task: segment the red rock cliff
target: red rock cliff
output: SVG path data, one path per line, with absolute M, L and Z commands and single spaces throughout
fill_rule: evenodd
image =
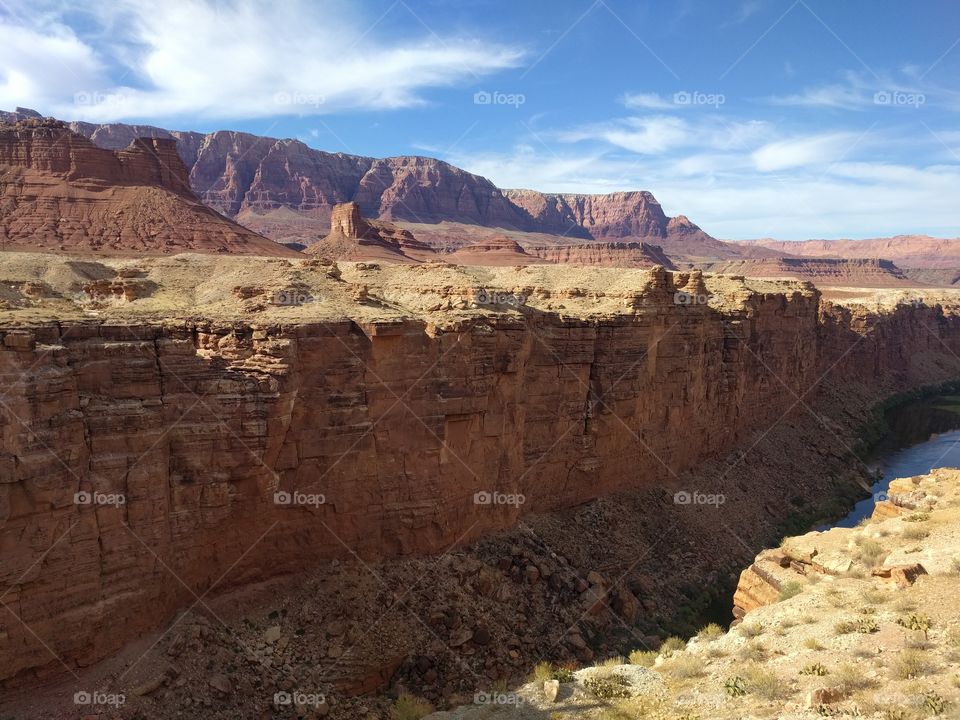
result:
M 621 488 L 652 485 L 719 453 L 782 416 L 825 370 L 839 362 L 839 371 L 909 383 L 912 358 L 960 349 L 960 322 L 935 310 L 904 308 L 891 316 L 870 317 L 820 306 L 816 293 L 746 294 L 738 311 L 675 303 L 677 287 L 702 291 L 702 280 L 655 270 L 649 286 L 634 298 L 647 311 L 586 320 L 549 314 L 486 317 L 459 322 L 442 330 L 414 320 L 359 325 L 351 321 L 252 327 L 243 323 L 179 322 L 112 325 L 93 322 L 2 329 L 0 375 L 21 380 L 8 386 L 0 415 L 0 588 L 8 605 L 68 664 L 86 665 L 159 623 L 192 597 L 170 572 L 199 592 L 229 571 L 229 583 L 241 583 L 355 551 L 366 558 L 430 552 L 515 522 L 520 514 L 569 507 Z M 60 669 L 47 648 L 19 622 L 1 619 L 0 678 Z M 477 505 L 477 492 L 524 494 L 525 505 Z M 76 504 L 75 493 L 122 494 L 123 505 Z M 277 504 L 277 493 L 323 495 L 323 504 Z
M 5 248 L 20 247 L 31 250 L 87 250 L 146 253 L 169 253 L 189 251 L 293 256 L 297 254 L 242 227 L 200 203 L 190 187 L 189 174 L 176 149 L 175 140 L 162 138 L 143 138 L 133 141 L 126 149 L 114 152 L 100 148 L 55 120 L 29 119 L 13 124 L 0 124 L 0 242 Z

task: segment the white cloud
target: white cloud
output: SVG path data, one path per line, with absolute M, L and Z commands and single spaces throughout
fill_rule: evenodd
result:
M 96 47 L 73 34 L 35 23 L 35 27 L 0 25 L 4 37 L 26 37 L 21 43 L 0 42 L 0 67 L 13 68 L 3 80 L 1 100 L 6 105 L 43 105 L 42 110 L 63 117 L 101 121 L 138 117 L 167 118 L 181 115 L 226 118 L 321 114 L 349 108 L 388 109 L 421 104 L 425 88 L 447 86 L 519 64 L 524 52 L 514 47 L 462 37 L 441 37 L 425 31 L 421 37 L 390 37 L 379 31 L 377 17 L 361 16 L 359 9 L 339 0 L 262 3 L 244 0 L 231 4 L 192 0 L 156 4 L 146 0 L 121 0 L 99 6 L 88 18 L 96 27 Z M 48 4 L 47 11 L 23 16 L 58 19 L 67 12 L 62 5 Z M 391 12 L 409 12 L 401 2 Z
M 800 93 L 770 98 L 771 104 L 783 106 L 825 108 L 854 109 L 862 109 L 873 104 L 873 98 L 860 90 L 843 85 L 827 85 L 819 87 L 806 89 Z
M 622 97 L 621 101 L 623 105 L 629 109 L 676 109 L 676 104 L 670 100 L 662 97 L 656 93 L 628 93 Z
M 66 97 L 72 97 L 78 84 L 88 86 L 101 82 L 104 77 L 104 70 L 91 48 L 82 43 L 67 27 L 52 27 L 42 32 L 6 24 L 0 19 L 0 107 L 12 109 L 16 105 L 45 105 Z
M 727 120 L 721 116 L 708 114 L 690 118 L 665 115 L 634 116 L 557 132 L 545 132 L 541 135 L 566 143 L 577 143 L 586 141 L 603 142 L 637 154 L 650 155 L 659 155 L 682 148 L 704 148 L 723 151 L 743 149 L 763 138 L 771 139 L 772 131 L 767 122 Z
M 757 170 L 764 172 L 774 172 L 790 168 L 839 162 L 849 150 L 855 146 L 860 138 L 857 134 L 845 132 L 831 133 L 787 138 L 766 144 L 751 153 L 751 157 Z

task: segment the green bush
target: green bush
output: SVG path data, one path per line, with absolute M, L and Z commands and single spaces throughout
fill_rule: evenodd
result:
M 803 590 L 803 586 L 800 582 L 792 581 L 784 584 L 781 588 L 779 596 L 779 601 L 784 601 L 799 595 Z
M 724 688 L 727 694 L 732 697 L 740 697 L 746 695 L 746 682 L 744 678 L 737 676 L 728 679 L 725 683 Z
M 629 682 L 627 678 L 618 674 L 614 674 L 606 677 L 600 677 L 596 676 L 588 678 L 584 682 L 584 686 L 594 694 L 598 698 L 603 699 L 628 698 L 632 695 L 629 689 Z

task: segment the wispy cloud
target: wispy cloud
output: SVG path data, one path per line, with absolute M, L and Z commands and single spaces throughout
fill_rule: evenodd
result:
M 825 86 L 806 89 L 799 93 L 773 97 L 769 99 L 772 105 L 823 108 L 837 108 L 854 110 L 863 109 L 873 104 L 873 98 L 861 90 L 842 85 L 827 85 Z
M 672 99 L 665 98 L 656 93 L 628 93 L 621 98 L 621 102 L 627 109 L 675 109 L 676 105 Z
M 101 5 L 87 18 L 93 29 L 81 33 L 68 27 L 69 8 L 57 2 L 34 4 L 0 20 L 0 105 L 42 104 L 45 111 L 76 119 L 111 120 L 139 117 L 165 118 L 185 115 L 218 118 L 246 118 L 285 115 L 317 115 L 347 109 L 392 109 L 424 103 L 423 90 L 452 85 L 520 64 L 523 49 L 471 37 L 440 36 L 425 29 L 418 37 L 392 37 L 380 29 L 389 19 L 364 16 L 348 3 L 333 0 L 262 3 L 244 0 L 231 4 L 194 0 L 164 3 L 141 0 L 119 0 Z M 400 2 L 389 13 L 413 12 Z
M 844 152 L 858 142 L 857 133 L 841 132 L 830 133 L 788 138 L 766 144 L 752 152 L 751 157 L 757 170 L 763 172 L 778 171 L 791 168 L 822 165 L 832 163 L 842 158 Z

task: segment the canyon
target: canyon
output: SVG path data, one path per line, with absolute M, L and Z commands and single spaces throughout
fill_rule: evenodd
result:
M 492 710 L 460 707 L 490 689 L 517 687 L 544 661 L 572 687 L 573 706 L 545 697 L 544 678 L 517 691 L 539 719 L 546 711 L 587 715 L 596 662 L 639 651 L 656 669 L 620 666 L 642 686 L 670 693 L 671 635 L 693 636 L 707 620 L 735 624 L 716 646 L 738 649 L 751 618 L 774 617 L 797 582 L 808 599 L 819 592 L 810 576 L 857 582 L 819 557 L 888 536 L 869 530 L 794 538 L 779 549 L 758 550 L 846 511 L 872 484 L 862 456 L 885 402 L 960 378 L 960 310 L 954 242 L 915 237 L 865 241 L 717 241 L 682 214 L 670 217 L 646 190 L 596 195 L 501 189 L 488 180 L 431 157 L 375 158 L 319 151 L 302 143 L 228 131 L 195 134 L 139 125 L 66 123 L 21 108 L 0 115 L 0 658 L 0 715 L 76 719 L 77 695 L 125 699 L 85 703 L 98 720 L 199 716 L 213 718 L 317 717 L 381 720 L 414 695 L 454 719 Z M 881 505 L 874 520 L 902 533 L 905 514 L 940 512 L 935 484 L 957 479 L 946 474 L 897 488 L 902 500 Z M 918 574 L 900 547 L 880 580 L 913 586 Z M 947 576 L 946 564 L 925 554 L 925 574 Z M 702 690 L 715 717 L 724 717 L 715 687 Z M 852 692 L 810 706 L 839 706 Z M 710 678 L 730 669 L 717 661 Z
M 893 392 L 954 379 L 960 373 L 958 299 L 949 289 L 915 302 L 893 289 L 830 302 L 810 283 L 704 276 L 698 272 L 553 266 L 473 267 L 207 255 L 86 259 L 8 252 L 0 269 L 0 372 L 3 376 L 0 475 L 3 622 L 0 676 L 22 707 L 36 701 L 28 687 L 73 672 L 123 690 L 130 700 L 123 712 L 160 716 L 193 702 L 211 717 L 256 717 L 279 691 L 312 688 L 330 698 L 331 717 L 382 717 L 384 700 L 362 694 L 406 686 L 443 706 L 477 690 L 478 682 L 514 682 L 538 657 L 586 661 L 626 642 L 655 645 L 678 619 L 670 608 L 709 606 L 697 585 L 721 589 L 740 561 L 798 515 L 813 520 L 862 492 L 863 474 L 851 450 L 868 409 Z M 725 497 L 717 507 L 685 503 L 683 493 Z M 129 653 L 136 638 L 150 638 L 145 661 Z M 259 589 L 258 603 L 230 595 Z M 784 503 L 783 477 L 790 477 L 793 498 Z

